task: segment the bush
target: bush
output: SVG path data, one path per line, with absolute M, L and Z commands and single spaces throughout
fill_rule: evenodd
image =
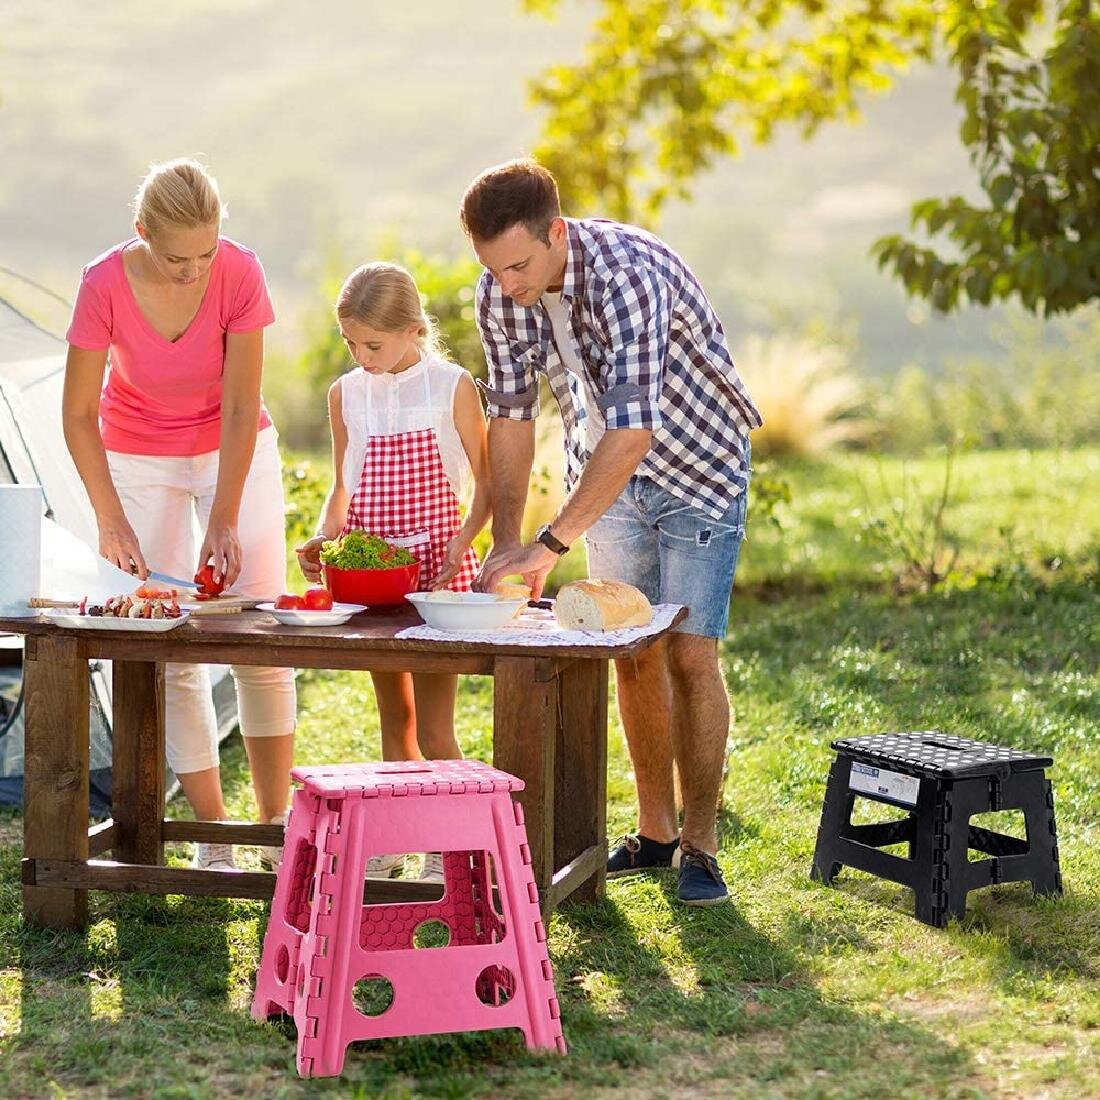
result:
M 849 367 L 846 349 L 837 342 L 823 342 L 806 337 L 765 337 L 751 336 L 737 356 L 738 369 L 765 422 L 752 436 L 754 452 L 762 458 L 780 455 L 818 455 L 840 444 L 862 441 L 870 433 L 870 424 L 864 414 L 866 399 L 863 385 Z
M 287 577 L 290 590 L 301 591 L 304 587 L 304 579 L 298 567 L 295 548 L 310 538 L 315 532 L 323 503 L 331 484 L 330 463 L 309 456 L 283 451 L 283 480 L 286 503 Z
M 931 495 L 923 490 L 919 479 L 910 477 L 903 463 L 898 482 L 890 483 L 881 460 L 877 466 L 880 487 L 877 497 L 864 483 L 863 488 L 867 503 L 867 516 L 861 524 L 861 536 L 884 549 L 895 567 L 897 586 L 903 590 L 913 588 L 927 592 L 941 584 L 952 572 L 959 558 L 960 540 L 947 526 L 947 513 L 954 500 L 955 447 L 946 450 L 940 488 Z
M 903 369 L 885 391 L 880 402 L 880 441 L 886 448 L 911 454 L 933 445 L 963 439 L 969 445 L 985 449 L 1028 447 L 1076 447 L 1100 441 L 1100 386 L 1096 386 L 1096 365 L 1100 358 L 1100 311 L 1084 311 L 1080 316 L 1048 326 L 1046 333 L 1038 322 L 1017 320 L 998 334 L 1006 353 L 996 361 L 973 359 L 951 363 L 942 377 L 933 377 L 914 364 Z M 1050 340 L 1052 327 L 1060 340 Z

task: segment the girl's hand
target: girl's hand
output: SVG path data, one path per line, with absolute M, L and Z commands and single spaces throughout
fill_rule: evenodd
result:
M 199 553 L 198 570 L 209 562 L 213 565 L 215 581 L 223 582 L 223 588 L 231 588 L 240 575 L 242 560 L 241 549 L 235 525 L 210 523 Z
M 462 565 L 464 556 L 470 544 L 466 539 L 459 535 L 454 537 L 448 544 L 444 552 L 440 570 L 430 583 L 430 590 L 434 591 L 442 589 L 456 576 Z
M 311 583 L 320 583 L 322 575 L 320 553 L 324 543 L 331 540 L 324 534 L 313 537 L 303 544 L 295 548 L 299 564 L 305 579 Z
M 99 551 L 102 557 L 125 572 L 136 574 L 142 581 L 148 577 L 148 568 L 142 553 L 138 539 L 124 515 L 120 514 L 117 518 L 97 520 L 99 539 Z

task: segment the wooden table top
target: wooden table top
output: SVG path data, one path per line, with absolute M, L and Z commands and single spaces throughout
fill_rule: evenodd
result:
M 28 637 L 66 637 L 81 641 L 90 657 L 155 660 L 201 660 L 200 650 L 209 650 L 209 663 L 222 663 L 215 651 L 255 647 L 263 654 L 277 649 L 282 657 L 292 657 L 296 649 L 319 657 L 324 651 L 347 656 L 349 650 L 394 653 L 548 658 L 599 659 L 630 657 L 652 645 L 659 635 L 643 638 L 625 645 L 581 646 L 565 644 L 499 645 L 463 640 L 397 639 L 396 633 L 422 622 L 412 607 L 392 610 L 360 613 L 343 625 L 328 627 L 296 627 L 280 625 L 269 613 L 248 611 L 232 615 L 195 616 L 183 625 L 164 632 L 85 629 L 59 625 L 44 618 L 0 618 L 0 631 Z M 681 621 L 687 612 L 682 608 L 672 625 Z

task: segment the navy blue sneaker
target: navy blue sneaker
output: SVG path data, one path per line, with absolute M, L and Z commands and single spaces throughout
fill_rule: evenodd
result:
M 640 834 L 628 835 L 622 837 L 610 854 L 607 863 L 607 877 L 615 877 L 640 871 L 674 867 L 679 864 L 679 837 L 667 843 L 658 842 Z
M 715 857 L 689 845 L 683 845 L 681 849 L 678 890 L 678 898 L 684 905 L 701 906 L 711 906 L 729 902 L 728 891 Z

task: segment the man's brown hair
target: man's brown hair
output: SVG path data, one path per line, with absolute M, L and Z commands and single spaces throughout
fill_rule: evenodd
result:
M 552 174 L 532 159 L 524 158 L 510 161 L 487 169 L 474 180 L 464 194 L 460 210 L 460 220 L 465 233 L 472 239 L 491 241 L 518 224 L 524 225 L 532 235 L 549 245 L 549 226 L 561 214 L 557 184 Z

